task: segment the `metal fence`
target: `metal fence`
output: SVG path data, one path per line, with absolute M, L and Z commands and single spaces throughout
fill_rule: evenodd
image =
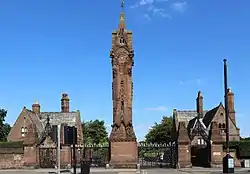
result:
M 167 144 L 157 144 L 139 143 L 138 146 L 138 153 L 139 163 L 142 169 L 143 168 L 175 168 L 176 166 L 177 155 L 176 150 L 176 144 L 175 142 L 171 142 Z
M 57 148 L 53 146 L 42 146 L 40 147 L 39 148 L 39 157 L 40 167 L 43 168 L 54 168 L 57 163 Z
M 79 167 L 82 160 L 83 162 L 83 160 L 88 163 L 89 163 L 91 167 L 106 167 L 106 164 L 109 163 L 110 156 L 109 152 L 110 152 L 109 148 L 109 144 L 87 144 L 80 146 L 76 146 L 76 166 Z M 73 158 L 73 149 L 71 146 L 71 155 Z M 72 161 L 73 163 L 73 160 Z

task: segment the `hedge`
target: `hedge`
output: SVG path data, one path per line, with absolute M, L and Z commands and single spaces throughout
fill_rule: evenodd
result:
M 0 148 L 23 148 L 23 142 L 22 141 L 19 141 L 15 142 L 0 142 Z
M 229 149 L 236 149 L 237 154 L 238 158 L 249 158 L 250 156 L 250 140 L 242 140 L 238 141 L 233 141 L 229 142 Z M 224 148 L 226 148 L 226 144 L 224 144 Z

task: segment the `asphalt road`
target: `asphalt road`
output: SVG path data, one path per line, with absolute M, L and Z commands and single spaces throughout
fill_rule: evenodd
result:
M 222 172 L 217 169 L 216 171 L 206 171 L 203 169 L 183 170 L 169 169 L 152 169 L 144 170 L 142 169 L 140 173 L 137 174 L 186 174 L 190 173 L 197 174 L 222 174 Z M 55 174 L 57 170 L 53 169 L 48 170 L 39 169 L 37 170 L 0 170 L 0 174 L 43 174 Z M 132 174 L 135 172 L 129 171 L 124 172 L 118 171 L 114 171 L 106 169 L 98 169 L 94 170 L 91 170 L 91 174 Z M 235 174 L 250 174 L 250 171 L 246 170 L 237 171 L 236 169 Z M 61 170 L 61 174 L 73 174 L 69 171 Z M 79 168 L 77 171 L 77 174 L 81 173 L 80 172 Z

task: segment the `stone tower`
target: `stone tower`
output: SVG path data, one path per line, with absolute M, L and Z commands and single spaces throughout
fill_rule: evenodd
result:
M 132 47 L 132 32 L 127 30 L 125 24 L 125 17 L 123 9 L 124 5 L 124 0 L 121 6 L 122 10 L 118 27 L 119 28 L 112 33 L 112 48 L 110 54 L 112 66 L 113 79 L 112 84 L 113 115 L 113 121 L 112 130 L 110 136 L 110 147 L 111 153 L 110 166 L 114 168 L 135 168 L 138 161 L 138 154 L 137 143 L 135 133 L 132 124 L 132 103 L 133 91 L 132 72 L 132 68 L 134 64 L 134 59 L 133 61 L 134 53 Z

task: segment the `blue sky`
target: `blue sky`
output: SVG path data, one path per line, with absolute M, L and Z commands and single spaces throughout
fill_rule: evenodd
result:
M 135 52 L 135 64 L 133 73 L 134 85 L 133 122 L 138 138 L 142 139 L 151 125 L 155 122 L 159 122 L 164 115 L 172 115 L 172 108 L 194 110 L 196 105 L 195 100 L 198 90 L 203 91 L 205 109 L 211 109 L 223 101 L 223 59 L 227 56 L 228 64 L 229 85 L 235 94 L 235 105 L 238 125 L 241 129 L 241 134 L 245 136 L 250 134 L 250 129 L 248 125 L 250 88 L 249 74 L 250 60 L 250 38 L 249 31 L 250 1 L 206 0 L 126 0 L 125 7 L 127 28 L 133 31 L 133 44 Z M 1 82 L 0 89 L 0 107 L 8 110 L 7 122 L 13 124 L 24 105 L 30 108 L 34 101 L 38 100 L 42 107 L 42 111 L 60 111 L 60 100 L 62 92 L 67 92 L 71 99 L 71 110 L 79 109 L 83 120 L 98 119 L 104 119 L 109 127 L 112 122 L 111 77 L 111 65 L 109 55 L 111 47 L 111 32 L 117 28 L 119 19 L 120 7 L 120 0 L 97 1 L 89 0 L 21 0 L 1 0 L 0 7 L 0 58 L 1 62 L 0 71 Z

